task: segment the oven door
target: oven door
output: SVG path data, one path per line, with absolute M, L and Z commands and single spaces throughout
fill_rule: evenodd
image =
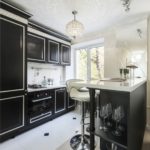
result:
M 49 117 L 53 114 L 54 110 L 54 101 L 51 96 L 48 97 L 34 100 L 30 100 L 29 105 L 29 109 L 30 123 L 33 123 L 39 120 Z

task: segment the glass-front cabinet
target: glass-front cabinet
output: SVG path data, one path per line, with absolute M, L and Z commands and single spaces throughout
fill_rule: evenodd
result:
M 71 56 L 71 52 L 69 51 L 71 51 L 70 46 L 62 44 L 61 47 L 61 64 L 68 65 L 70 65 Z
M 57 42 L 53 42 L 55 41 L 48 40 L 48 62 L 53 63 L 54 63 L 58 64 L 59 62 L 59 43 Z
M 27 39 L 27 56 L 28 60 L 37 61 L 45 61 L 45 38 L 44 38 L 40 36 L 29 33 L 28 32 Z

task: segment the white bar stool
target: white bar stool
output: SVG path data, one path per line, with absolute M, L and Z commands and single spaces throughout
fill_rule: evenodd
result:
M 85 113 L 84 108 L 85 110 L 85 104 L 86 102 L 90 102 L 90 98 L 89 91 L 87 88 L 81 87 L 75 87 L 71 85 L 71 83 L 76 82 L 82 81 L 84 80 L 76 79 L 71 79 L 67 81 L 66 84 L 67 91 L 70 97 L 74 100 L 81 102 L 82 109 L 81 126 L 81 134 L 75 135 L 75 136 L 71 138 L 70 142 L 70 146 L 71 146 L 73 150 L 90 150 L 90 136 L 86 134 L 85 133 L 84 127 L 85 123 L 84 121 L 85 117 Z

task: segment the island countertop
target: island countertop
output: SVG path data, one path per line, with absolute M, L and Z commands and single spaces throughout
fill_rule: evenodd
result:
M 131 92 L 135 90 L 135 89 L 141 85 L 146 82 L 146 78 L 135 78 L 133 79 L 127 79 L 126 81 L 122 81 L 120 82 L 108 80 L 104 81 L 103 80 L 95 81 L 97 80 L 93 81 L 88 81 L 78 82 L 74 82 L 73 81 L 72 86 L 84 87 L 96 89 L 102 89 L 111 90 L 120 91 Z

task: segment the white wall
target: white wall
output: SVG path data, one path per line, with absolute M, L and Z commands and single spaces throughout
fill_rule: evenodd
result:
M 120 50 L 116 48 L 117 39 L 116 38 L 116 33 L 115 29 L 112 29 L 111 31 L 110 29 L 108 33 L 105 33 L 104 37 L 105 41 L 104 46 L 104 77 L 115 77 L 119 76 L 119 59 L 118 59 L 120 55 L 121 50 L 120 52 Z
M 74 69 L 75 62 L 74 58 L 75 60 L 74 53 L 75 53 L 74 50 L 75 52 L 74 47 L 73 49 L 71 45 L 71 65 L 70 66 L 66 66 L 65 72 L 66 76 L 66 80 L 72 79 L 75 78 L 75 72 L 74 74 L 75 68 Z
M 145 19 L 138 22 L 133 23 L 125 25 L 117 26 L 119 27 L 114 28 L 104 35 L 105 41 L 105 68 L 104 66 L 105 73 L 105 77 L 118 77 L 119 75 L 119 68 L 126 67 L 126 65 L 133 64 L 137 65 L 138 67 L 139 68 L 135 70 L 135 76 L 137 76 L 146 77 L 147 75 L 147 19 Z M 141 34 L 141 38 L 137 32 L 137 29 L 141 29 L 142 33 Z
M 44 78 L 45 75 L 46 79 L 50 78 L 54 80 L 54 84 L 59 84 L 61 82 L 65 81 L 65 67 L 61 66 L 58 66 L 50 64 L 45 64 L 37 63 L 29 62 L 28 65 L 28 74 L 27 76 L 28 80 L 28 84 L 41 84 Z

